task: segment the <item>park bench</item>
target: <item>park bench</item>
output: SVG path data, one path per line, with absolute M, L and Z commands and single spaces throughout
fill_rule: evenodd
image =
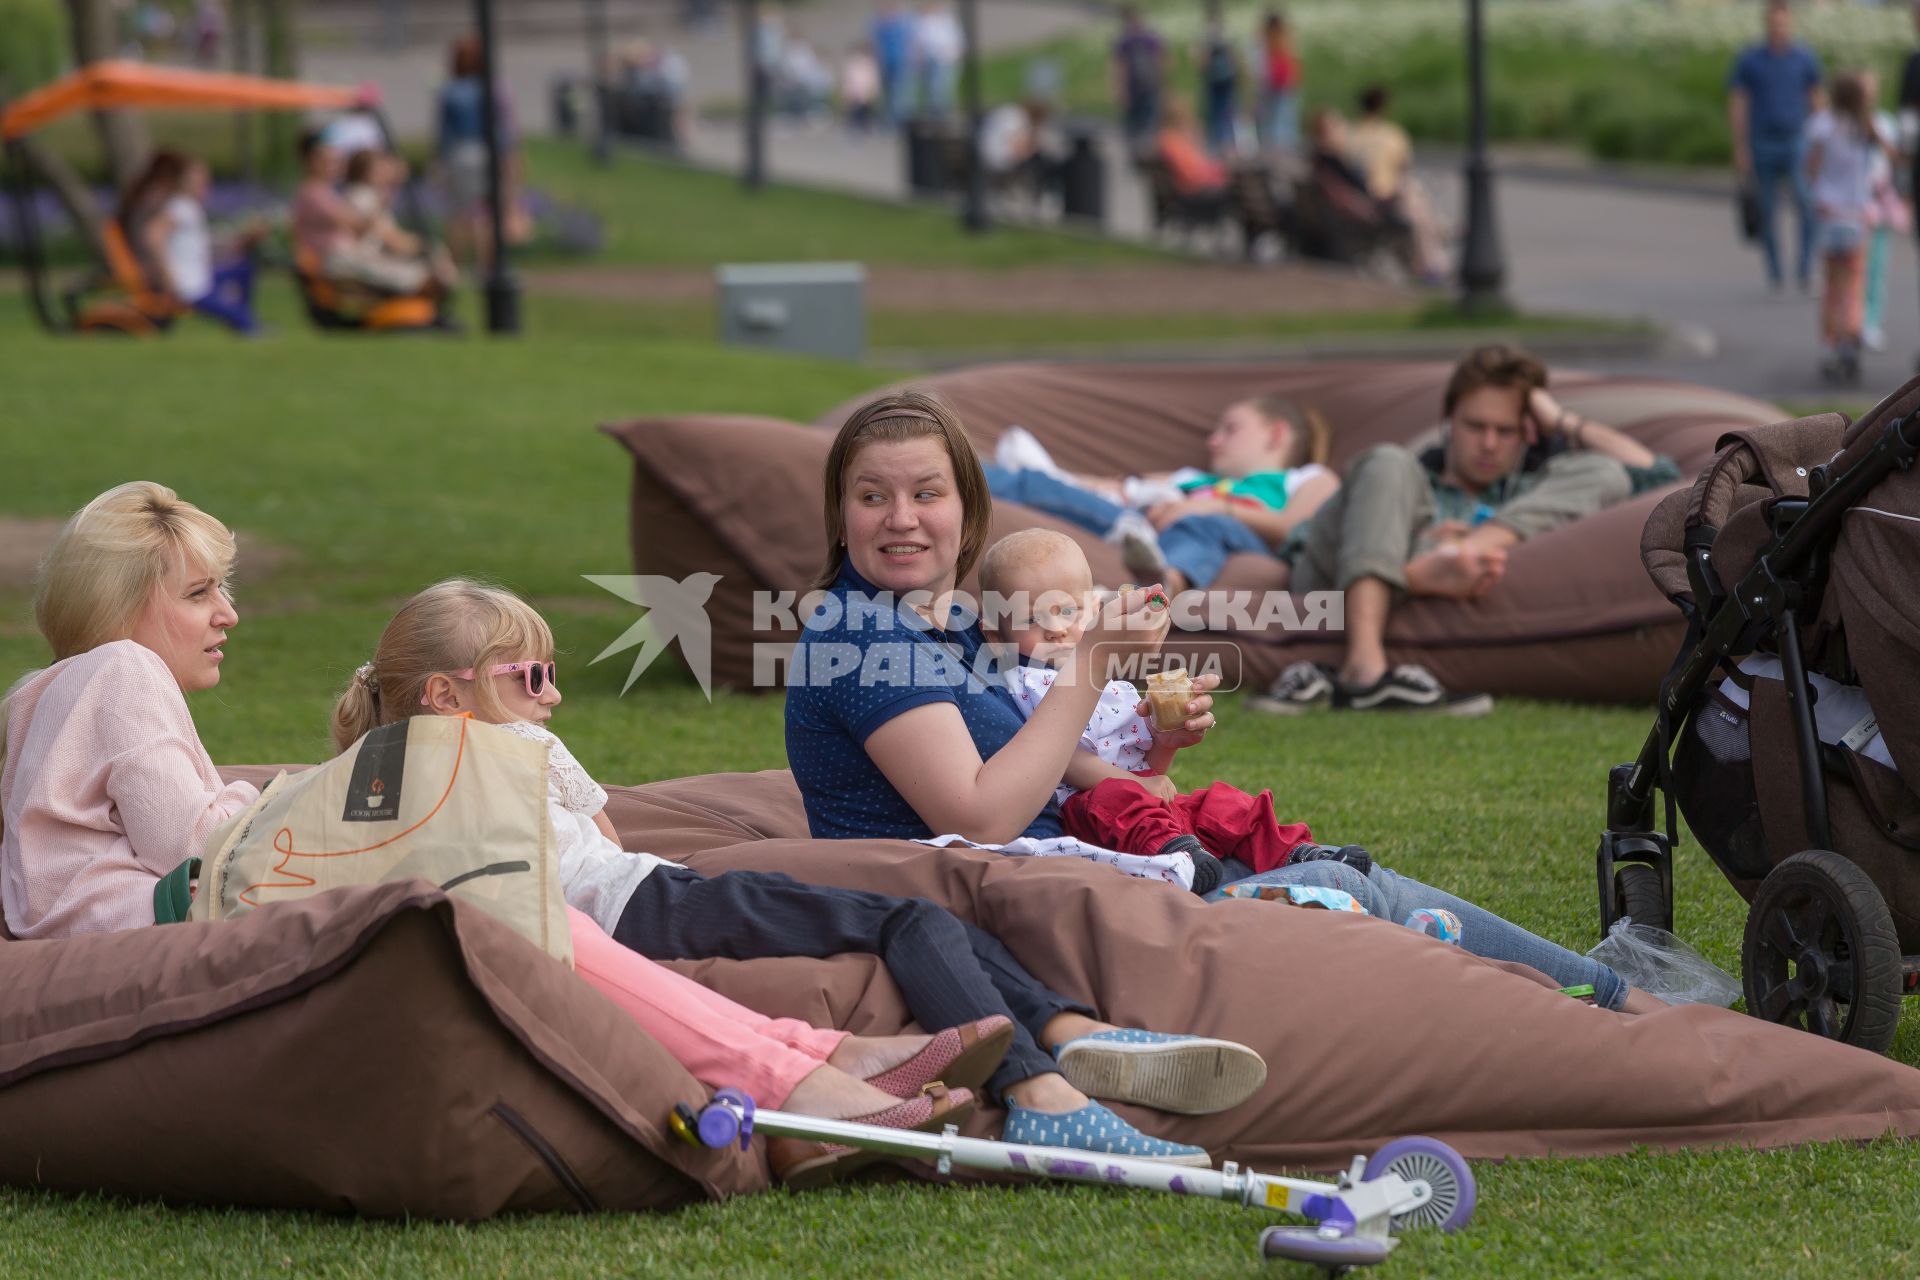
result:
M 1172 232 L 1182 236 L 1190 246 L 1196 234 L 1204 230 L 1216 235 L 1227 228 L 1232 211 L 1231 190 L 1188 195 L 1179 192 L 1164 161 L 1157 154 L 1147 154 L 1137 158 L 1136 167 L 1148 192 L 1151 225 L 1156 234 Z

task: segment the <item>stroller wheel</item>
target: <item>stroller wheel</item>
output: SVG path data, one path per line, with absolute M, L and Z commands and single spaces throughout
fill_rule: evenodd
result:
M 1769 1021 L 1792 1026 L 1881 1053 L 1893 1042 L 1901 1011 L 1902 961 L 1897 936 L 1882 895 L 1863 870 L 1836 853 L 1809 849 L 1784 860 L 1767 875 L 1753 899 L 1743 942 L 1743 985 L 1749 1013 Z
M 1631 918 L 1636 924 L 1648 925 L 1673 933 L 1672 909 L 1662 885 L 1660 870 L 1647 864 L 1625 864 L 1615 871 L 1615 893 L 1620 915 Z

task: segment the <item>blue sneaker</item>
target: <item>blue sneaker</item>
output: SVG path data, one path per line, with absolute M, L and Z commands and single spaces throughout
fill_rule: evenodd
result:
M 1208 1114 L 1226 1110 L 1244 1101 L 1260 1088 L 1268 1074 L 1265 1062 L 1255 1051 L 1238 1043 L 1201 1036 L 1169 1034 L 1133 1029 L 1116 1029 L 1092 1034 L 1053 1047 L 1062 1075 L 1074 1087 L 1089 1096 L 1133 1103 L 1180 1114 Z
M 1096 1102 L 1068 1113 L 1049 1113 L 1010 1105 L 1001 1140 L 1008 1143 L 1051 1147 L 1196 1167 L 1211 1167 L 1211 1159 L 1205 1148 L 1155 1138 L 1140 1132 L 1117 1114 Z

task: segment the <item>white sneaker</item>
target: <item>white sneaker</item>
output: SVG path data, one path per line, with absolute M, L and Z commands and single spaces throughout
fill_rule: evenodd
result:
M 1127 506 L 1145 510 L 1161 502 L 1177 500 L 1185 495 L 1177 485 L 1165 480 L 1152 480 L 1137 476 L 1127 476 L 1122 482 L 1122 493 Z
M 996 444 L 995 460 L 998 465 L 1009 470 L 1035 470 L 1063 479 L 1066 474 L 1054 461 L 1045 446 L 1027 430 L 1016 425 L 1007 427 Z
M 1142 583 L 1164 581 L 1168 567 L 1157 538 L 1149 526 L 1145 534 L 1135 531 L 1122 534 L 1120 541 L 1123 561 L 1129 571 Z
M 1129 537 L 1152 544 L 1155 554 L 1159 554 L 1157 532 L 1142 511 L 1129 509 L 1122 512 L 1103 536 L 1103 540 L 1111 544 L 1123 546 Z

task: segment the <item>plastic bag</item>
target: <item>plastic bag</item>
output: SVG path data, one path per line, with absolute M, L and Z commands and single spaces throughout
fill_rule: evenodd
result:
M 1623 917 L 1613 925 L 1606 938 L 1588 953 L 1588 957 L 1606 964 L 1634 987 L 1645 991 L 1670 1004 L 1706 1004 L 1726 1008 L 1743 994 L 1739 980 L 1715 966 L 1673 933 Z

